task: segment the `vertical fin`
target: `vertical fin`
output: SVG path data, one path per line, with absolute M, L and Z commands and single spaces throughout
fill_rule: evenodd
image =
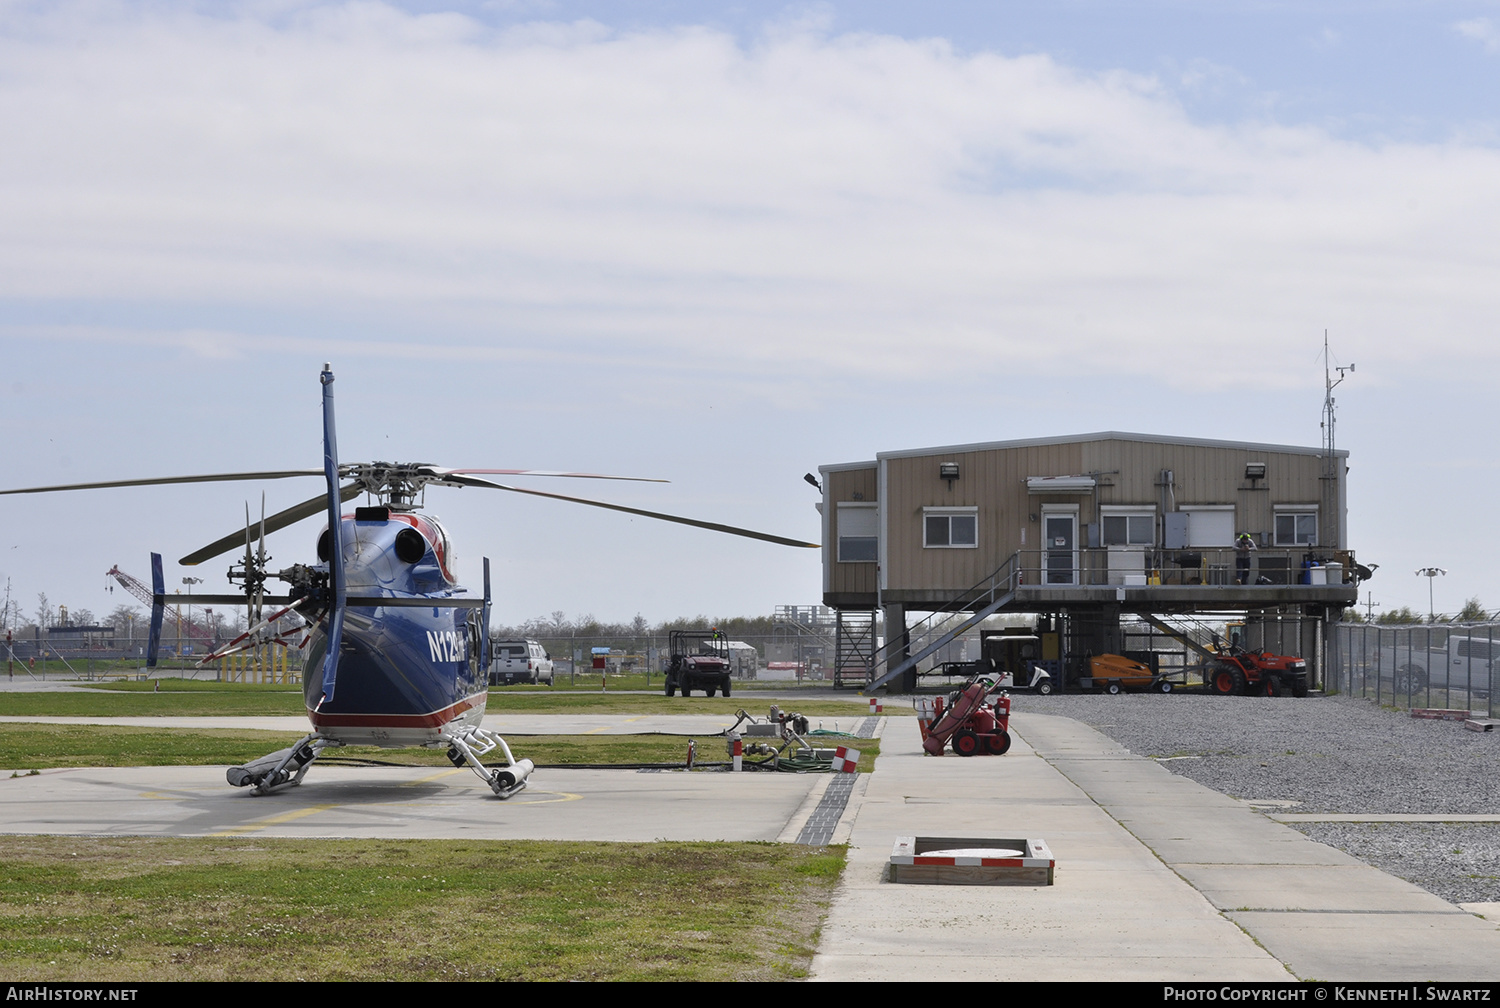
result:
M 491 591 L 490 562 L 488 557 L 483 557 L 483 605 L 481 619 L 481 644 L 480 657 L 481 677 L 487 679 L 491 660 L 490 649 Z
M 156 667 L 162 629 L 165 591 L 162 558 L 160 553 L 151 553 L 152 584 L 152 606 L 148 642 L 147 667 L 152 668 Z
M 326 363 L 320 377 L 323 388 L 324 466 L 327 491 L 330 549 L 329 567 L 330 607 L 328 619 L 327 644 L 322 673 L 323 702 L 333 701 L 347 597 L 343 564 L 343 543 L 338 459 L 337 454 L 333 389 L 334 376 L 330 364 Z

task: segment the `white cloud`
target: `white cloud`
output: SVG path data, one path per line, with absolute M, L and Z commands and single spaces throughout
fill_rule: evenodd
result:
M 1488 17 L 1481 17 L 1456 23 L 1454 27 L 1461 35 L 1479 42 L 1487 52 L 1493 53 L 1500 52 L 1500 29 Z
M 499 33 L 458 14 L 411 15 L 378 3 L 347 3 L 205 17 L 188 8 L 72 6 L 0 13 L 0 131 L 0 297 L 223 306 L 214 327 L 231 328 L 236 307 L 374 306 L 412 339 L 451 345 L 579 347 L 609 359 L 698 356 L 751 368 L 800 365 L 881 376 L 1017 364 L 1147 372 L 1169 359 L 1184 381 L 1229 380 L 1226 357 L 1297 355 L 1329 320 L 1400 356 L 1421 357 L 1435 341 L 1488 356 L 1500 202 L 1492 187 L 1500 155 L 1477 144 L 1363 146 L 1264 123 L 1195 125 L 1155 80 L 1130 73 L 1080 74 L 1044 56 L 960 55 L 942 41 L 827 34 L 822 24 L 783 23 L 752 47 L 701 27 L 621 34 L 597 23 L 541 23 Z

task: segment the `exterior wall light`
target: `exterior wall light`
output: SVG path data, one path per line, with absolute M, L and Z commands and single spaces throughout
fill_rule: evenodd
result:
M 1267 470 L 1266 463 L 1262 462 L 1251 462 L 1246 464 L 1245 469 L 1245 478 L 1253 482 L 1265 478 Z
M 942 462 L 940 465 L 940 478 L 947 481 L 948 489 L 952 489 L 953 482 L 960 478 L 960 472 L 959 465 L 955 462 Z

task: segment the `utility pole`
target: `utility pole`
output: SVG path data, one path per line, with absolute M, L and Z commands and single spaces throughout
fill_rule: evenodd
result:
M 1373 597 L 1372 592 L 1367 591 L 1367 602 L 1365 603 L 1367 610 L 1366 623 L 1373 622 L 1373 608 L 1377 606 L 1373 601 Z

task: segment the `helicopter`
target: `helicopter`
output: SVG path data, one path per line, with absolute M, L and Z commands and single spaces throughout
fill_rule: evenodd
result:
M 194 596 L 204 605 L 248 605 L 249 630 L 199 661 L 201 665 L 272 641 L 304 649 L 303 699 L 312 730 L 291 746 L 226 771 L 227 782 L 261 796 L 299 783 L 325 748 L 351 746 L 444 748 L 454 766 L 470 768 L 502 800 L 524 790 L 535 767 L 530 759 L 517 759 L 503 737 L 481 726 L 487 700 L 491 598 L 489 558 L 483 558 L 483 594 L 471 597 L 454 576 L 452 543 L 440 520 L 420 512 L 426 486 L 481 487 L 572 502 L 795 547 L 818 548 L 815 544 L 732 526 L 496 482 L 485 477 L 507 475 L 639 480 L 643 478 L 535 470 L 451 469 L 425 463 L 340 463 L 337 450 L 332 365 L 325 362 L 322 372 L 323 469 L 195 475 L 4 490 L 0 495 L 156 485 L 323 476 L 326 490 L 316 496 L 254 523 L 247 512 L 245 527 L 181 558 L 180 565 L 193 566 L 244 546 L 243 557 L 228 573 L 245 594 Z M 268 534 L 322 513 L 328 523 L 317 543 L 317 562 L 270 571 L 264 541 Z M 147 667 L 156 666 L 165 606 L 174 600 L 166 594 L 161 553 L 152 553 L 152 601 Z M 363 494 L 377 502 L 344 514 L 342 505 Z M 289 585 L 285 595 L 266 594 L 266 584 L 273 578 Z M 498 752 L 504 764 L 487 766 L 483 758 Z

